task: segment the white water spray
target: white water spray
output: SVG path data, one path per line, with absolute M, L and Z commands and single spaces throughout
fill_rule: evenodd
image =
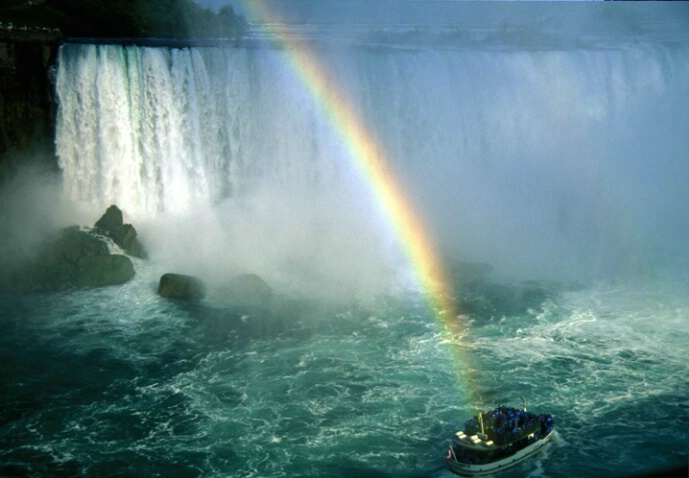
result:
M 689 97 L 689 56 L 685 47 L 644 44 L 617 48 L 544 50 L 392 49 L 328 47 L 321 59 L 400 172 L 429 224 L 453 252 L 471 260 L 489 261 L 508 271 L 555 276 L 648 268 L 654 260 L 671 259 L 681 252 L 680 235 L 689 225 L 680 215 L 686 208 L 687 110 L 680 105 Z M 318 262 L 331 265 L 333 274 L 344 263 L 325 258 L 339 256 L 351 264 L 364 264 L 392 247 L 381 226 L 365 178 L 358 177 L 341 139 L 289 67 L 284 52 L 269 48 L 205 47 L 179 49 L 100 45 L 66 45 L 61 50 L 57 89 L 60 103 L 56 143 L 67 191 L 71 197 L 103 208 L 116 202 L 133 221 L 173 216 L 205 218 L 192 227 L 202 227 L 209 262 L 222 248 L 242 251 L 237 257 L 249 257 L 239 268 Z M 183 239 L 189 228 L 169 234 Z

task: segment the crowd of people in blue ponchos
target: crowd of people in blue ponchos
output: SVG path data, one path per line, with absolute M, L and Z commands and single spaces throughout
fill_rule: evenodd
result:
M 477 415 L 466 422 L 465 425 L 466 434 L 470 436 L 477 433 L 484 433 L 490 440 L 499 445 L 506 444 L 539 431 L 544 435 L 553 424 L 551 415 L 539 415 L 528 412 L 526 410 L 503 406 L 497 408 L 481 415 L 481 421 Z
M 448 460 L 453 459 L 460 462 L 472 464 L 490 463 L 510 456 L 546 436 L 554 427 L 552 416 L 548 414 L 536 414 L 527 412 L 525 404 L 522 398 L 522 409 L 500 406 L 488 412 L 480 414 L 465 422 L 464 432 L 467 436 L 462 440 L 468 445 L 472 445 L 472 440 L 468 438 L 478 434 L 484 442 L 492 441 L 495 446 L 455 446 L 450 448 Z

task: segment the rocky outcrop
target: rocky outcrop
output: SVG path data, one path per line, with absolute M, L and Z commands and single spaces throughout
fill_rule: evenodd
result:
M 77 284 L 84 286 L 104 286 L 120 284 L 129 281 L 135 274 L 132 262 L 127 256 L 116 254 L 110 254 L 108 255 L 103 255 L 84 257 L 79 262 L 79 274 L 77 277 Z
M 161 276 L 159 283 L 158 293 L 161 297 L 190 300 L 195 300 L 204 298 L 206 294 L 206 286 L 200 279 L 193 276 L 171 273 L 166 273 Z
M 77 225 L 62 230 L 54 240 L 46 243 L 34 261 L 14 273 L 12 288 L 24 291 L 60 291 L 83 286 L 103 286 L 121 284 L 131 279 L 135 274 L 132 262 L 127 256 L 109 253 L 107 244 L 87 231 L 80 229 Z
M 255 274 L 242 274 L 234 278 L 222 288 L 222 292 L 226 300 L 234 305 L 251 307 L 266 306 L 271 302 L 273 292 L 272 289 L 262 278 Z
M 134 227 L 130 224 L 124 224 L 122 211 L 115 205 L 111 205 L 106 212 L 95 224 L 95 231 L 110 238 L 122 249 L 129 255 L 140 258 L 145 258 L 146 254 L 142 245 L 137 238 L 137 233 Z
M 7 273 L 3 279 L 3 288 L 24 291 L 60 291 L 83 286 L 96 287 L 121 284 L 130 280 L 135 274 L 133 263 L 126 254 L 111 254 L 112 244 L 116 244 L 129 255 L 139 257 L 145 256 L 143 247 L 138 240 L 134 227 L 129 224 L 124 224 L 121 210 L 113 204 L 92 228 L 83 228 L 72 226 L 59 231 L 55 236 L 45 241 L 31 261 L 24 261 Z

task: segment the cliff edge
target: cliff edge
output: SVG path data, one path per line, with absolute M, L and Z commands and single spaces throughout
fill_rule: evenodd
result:
M 51 82 L 51 73 L 62 38 L 61 32 L 57 29 L 38 27 L 16 27 L 10 23 L 0 23 L 0 185 L 13 172 L 21 158 L 43 158 L 49 160 L 54 160 L 54 119 L 55 113 L 54 88 Z

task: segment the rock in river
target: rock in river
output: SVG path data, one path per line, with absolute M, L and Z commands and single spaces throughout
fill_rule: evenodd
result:
M 159 283 L 158 294 L 163 297 L 169 298 L 188 299 L 201 299 L 205 297 L 206 291 L 206 286 L 201 280 L 193 276 L 171 273 L 166 273 L 161 276 Z

